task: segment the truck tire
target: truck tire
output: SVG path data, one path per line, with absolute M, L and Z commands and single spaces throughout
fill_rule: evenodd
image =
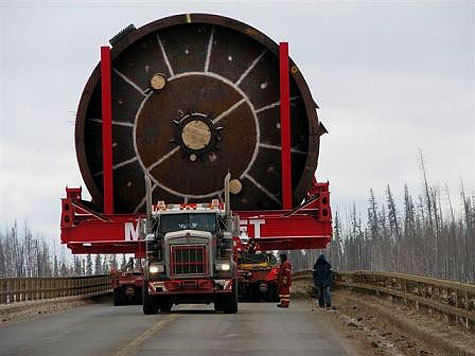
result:
M 268 284 L 268 289 L 266 297 L 266 301 L 269 302 L 277 302 L 279 301 L 279 297 L 277 287 L 275 283 L 272 282 Z
M 143 304 L 142 303 L 142 288 L 136 286 L 135 289 L 134 300 L 134 304 L 139 305 Z
M 119 306 L 126 305 L 127 303 L 127 297 L 126 297 L 124 288 L 120 287 L 116 287 L 113 292 L 114 296 L 114 306 Z
M 115 288 L 114 287 L 113 294 L 113 304 L 114 306 L 118 306 L 122 305 L 121 302 L 121 291 L 119 287 Z
M 224 303 L 223 298 L 221 295 L 217 295 L 214 304 L 214 308 L 215 312 L 219 312 L 223 311 L 224 307 Z
M 144 280 L 144 283 L 142 287 L 143 305 L 143 313 L 146 315 L 157 314 L 159 309 L 157 301 L 153 296 L 149 296 L 148 293 L 147 283 Z
M 161 297 L 163 298 L 160 298 L 158 305 L 160 312 L 164 313 L 165 312 L 170 312 L 173 306 L 173 303 L 171 299 L 166 297 Z
M 260 302 L 260 295 L 259 284 L 257 283 L 255 283 L 250 286 L 250 296 L 251 302 Z
M 233 280 L 233 288 L 232 293 L 230 293 L 224 297 L 223 310 L 225 314 L 233 314 L 237 313 L 238 309 L 238 291 L 237 280 Z

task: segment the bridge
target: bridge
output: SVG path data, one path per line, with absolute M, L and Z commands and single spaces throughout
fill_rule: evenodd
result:
M 109 276 L 50 278 L 20 278 L 0 280 L 0 334 L 1 354 L 37 354 L 62 355 L 66 352 L 72 355 L 98 354 L 107 355 L 152 354 L 181 355 L 208 355 L 212 353 L 279 355 L 293 353 L 297 355 L 358 355 L 377 354 L 388 355 L 475 354 L 475 285 L 397 273 L 361 271 L 336 273 L 334 283 L 334 307 L 330 309 L 317 308 L 313 296 L 311 271 L 299 271 L 293 275 L 292 305 L 288 310 L 277 309 L 272 303 L 240 303 L 238 315 L 215 313 L 209 305 L 178 305 L 169 313 L 149 316 L 143 315 L 139 305 L 112 307 Z

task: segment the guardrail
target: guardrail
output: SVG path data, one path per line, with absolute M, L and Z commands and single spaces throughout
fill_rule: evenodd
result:
M 468 330 L 475 330 L 475 285 L 449 281 L 415 275 L 387 272 L 358 271 L 338 272 L 334 274 L 334 287 L 348 289 L 356 292 L 373 294 L 378 297 L 388 297 L 402 300 L 406 303 L 413 303 L 417 309 L 424 308 L 441 313 L 450 319 L 463 323 Z M 295 272 L 293 277 L 294 281 L 313 279 L 312 270 Z
M 77 277 L 23 278 L 0 278 L 0 305 L 27 301 L 44 300 L 55 298 L 80 296 L 89 297 L 97 296 L 109 293 L 111 290 L 109 275 L 95 275 L 97 276 Z

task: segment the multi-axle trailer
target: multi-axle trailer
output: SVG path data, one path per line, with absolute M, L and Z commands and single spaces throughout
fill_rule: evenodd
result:
M 148 282 L 152 265 L 159 262 L 163 295 L 169 296 L 174 287 L 176 298 L 161 298 L 160 309 L 167 310 L 171 300 L 177 303 L 188 300 L 177 296 L 185 290 L 188 296 L 200 294 L 202 287 L 216 288 L 218 256 L 226 250 L 229 236 L 236 242 L 241 236 L 258 241 L 261 251 L 326 248 L 332 234 L 329 183 L 317 183 L 314 176 L 317 164 L 320 136 L 327 131 L 318 120 L 315 103 L 299 69 L 289 57 L 287 42 L 277 44 L 256 29 L 232 19 L 207 14 L 186 14 L 155 21 L 136 30 L 132 25 L 111 40 L 112 47 L 101 47 L 101 61 L 92 74 L 81 97 L 76 122 L 76 150 L 81 171 L 93 201 L 83 201 L 81 188 L 66 188 L 66 197 L 62 199 L 61 240 L 74 253 L 130 253 L 146 260 L 143 277 Z M 189 214 L 190 207 L 213 201 L 215 221 L 224 220 L 227 224 L 205 234 L 200 229 L 186 228 L 166 232 L 160 231 L 161 217 L 171 213 L 159 208 L 161 199 L 174 204 Z M 177 273 L 178 263 L 199 263 L 207 267 L 194 272 Z M 144 283 L 143 298 L 157 292 L 158 284 Z M 223 214 L 218 207 L 226 201 L 234 209 Z M 225 173 L 229 173 L 227 192 L 222 184 Z M 197 246 L 203 243 L 207 239 L 209 245 L 199 253 Z M 151 258 L 152 245 L 162 252 Z M 238 262 L 234 249 L 230 255 L 232 263 Z M 176 243 L 170 243 L 172 234 L 178 234 Z M 147 191 L 143 176 L 151 182 Z M 233 292 L 237 278 L 231 276 Z

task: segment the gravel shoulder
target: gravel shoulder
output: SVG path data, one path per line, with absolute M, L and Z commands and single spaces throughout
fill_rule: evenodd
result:
M 55 298 L 43 300 L 21 302 L 3 305 L 0 305 L 0 326 L 5 326 L 18 321 L 34 319 L 40 318 L 46 315 L 53 315 L 67 311 L 79 306 L 102 303 L 112 304 L 112 299 L 110 295 L 103 295 L 105 296 L 91 297 L 80 297 L 82 296 L 73 297 Z
M 475 355 L 475 339 L 474 334 L 469 332 L 461 325 L 450 325 L 438 316 L 425 314 L 407 306 L 374 297 L 338 290 L 332 296 L 332 308 L 319 308 L 314 299 L 307 299 L 308 307 L 315 316 L 324 320 L 338 330 L 352 345 L 361 355 L 407 355 L 412 356 L 419 355 Z

